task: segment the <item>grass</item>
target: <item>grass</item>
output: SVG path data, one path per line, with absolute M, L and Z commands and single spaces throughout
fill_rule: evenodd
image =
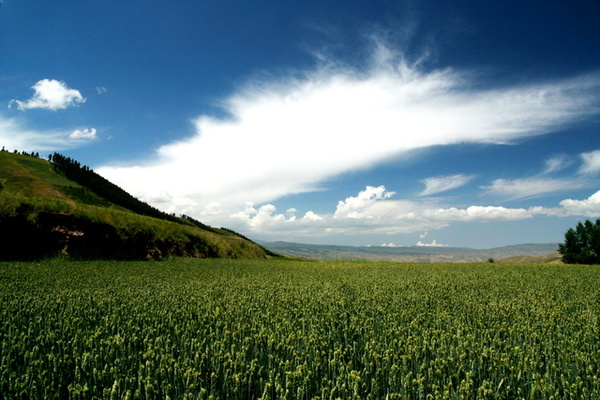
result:
M 42 398 L 323 399 L 527 399 L 600 398 L 600 324 L 600 266 L 553 266 L 537 264 L 411 264 L 356 262 L 322 262 L 176 259 L 160 262 L 71 262 L 56 259 L 37 263 L 0 263 L 0 392 L 7 398 Z
M 30 173 L 36 177 L 44 181 L 53 185 L 64 186 L 69 186 L 80 187 L 79 185 L 72 181 L 55 172 L 51 164 L 46 160 L 35 158 L 30 156 L 18 155 L 14 155 L 19 163 L 20 164 L 27 168 Z
M 31 197 L 38 197 L 67 198 L 52 183 L 48 182 L 30 171 L 29 168 L 24 167 L 23 162 L 35 161 L 36 168 L 33 169 L 34 172 L 43 169 L 42 165 L 45 163 L 48 168 L 50 165 L 47 161 L 35 159 L 31 157 L 5 152 L 0 152 L 0 183 L 2 183 L 2 192 L 9 192 L 23 195 Z
M 13 154 L 2 152 L 0 162 L 1 165 L 8 161 L 8 165 L 12 164 L 12 168 L 6 171 L 5 176 L 11 176 L 11 184 L 9 187 L 14 192 L 23 194 L 33 197 L 51 197 L 64 199 L 68 199 L 85 204 L 110 207 L 111 203 L 91 191 L 55 172 L 51 164 L 46 160 L 18 154 Z M 15 176 L 20 176 L 21 182 L 17 183 Z M 25 167 L 17 169 L 18 166 Z

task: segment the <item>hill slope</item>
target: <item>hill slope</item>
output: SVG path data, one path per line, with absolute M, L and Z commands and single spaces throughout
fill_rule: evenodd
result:
M 158 259 L 170 256 L 248 258 L 266 258 L 274 254 L 255 243 L 229 230 L 212 228 L 189 217 L 180 217 L 162 212 L 135 198 L 116 186 L 75 161 L 57 154 L 52 155 L 52 162 L 34 157 L 1 151 L 0 156 L 0 259 L 34 259 L 61 254 L 80 259 Z

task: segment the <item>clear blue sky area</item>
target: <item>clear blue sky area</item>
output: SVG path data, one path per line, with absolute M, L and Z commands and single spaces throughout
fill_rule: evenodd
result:
M 326 1 L 226 1 L 0 0 L 0 144 L 10 150 L 38 151 L 44 156 L 56 151 L 79 160 L 138 197 L 163 210 L 192 216 L 211 225 L 228 227 L 257 240 L 283 240 L 312 243 L 366 245 L 442 245 L 483 248 L 512 244 L 562 241 L 565 230 L 581 220 L 600 218 L 600 2 L 596 0 L 560 1 Z

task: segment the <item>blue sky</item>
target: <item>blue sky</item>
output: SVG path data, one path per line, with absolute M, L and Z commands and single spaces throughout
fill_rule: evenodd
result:
M 224 1 L 0 0 L 0 144 L 11 150 L 39 151 L 43 156 L 56 151 L 79 160 L 138 197 L 163 210 L 192 216 L 211 225 L 228 227 L 257 240 L 360 245 L 442 245 L 482 248 L 512 244 L 562 241 L 564 231 L 580 220 L 600 217 L 600 3 L 595 0 L 561 1 L 330 1 L 324 2 Z

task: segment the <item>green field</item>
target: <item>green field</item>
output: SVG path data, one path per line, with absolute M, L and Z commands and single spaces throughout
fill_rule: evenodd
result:
M 285 399 L 600 399 L 600 266 L 581 266 L 462 264 L 420 264 L 172 259 L 160 262 L 81 262 L 54 260 L 37 263 L 0 263 L 0 399 L 100 398 L 107 399 Z

